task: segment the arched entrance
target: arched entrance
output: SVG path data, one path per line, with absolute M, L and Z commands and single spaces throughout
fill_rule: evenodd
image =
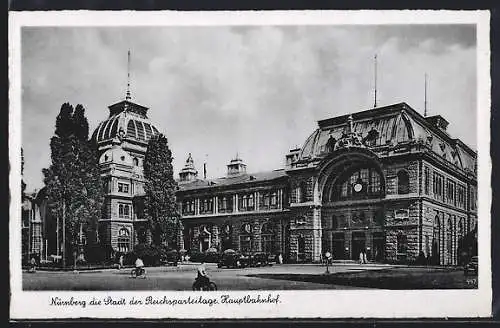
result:
M 343 258 L 357 260 L 361 252 L 365 252 L 369 260 L 383 261 L 385 253 L 385 236 L 384 232 L 385 216 L 385 209 L 382 201 L 385 196 L 385 179 L 380 162 L 375 154 L 367 149 L 352 149 L 335 152 L 330 159 L 325 161 L 318 179 L 318 186 L 321 193 L 322 210 L 321 208 L 322 222 L 328 222 L 330 217 L 335 219 L 329 227 L 323 227 L 323 236 L 327 237 L 331 236 L 333 253 L 335 258 L 339 259 Z M 325 240 L 322 245 L 328 244 Z
M 199 243 L 199 248 L 202 253 L 211 247 L 211 234 L 208 230 L 206 226 L 202 226 L 201 228 L 200 226 Z

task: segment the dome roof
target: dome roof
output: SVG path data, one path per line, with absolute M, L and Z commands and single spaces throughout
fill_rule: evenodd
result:
M 420 138 L 424 138 L 429 134 L 424 128 L 415 122 L 411 115 L 407 115 L 403 110 L 388 110 L 381 108 L 370 112 L 364 112 L 354 113 L 351 117 L 352 123 L 351 130 L 363 140 L 371 140 L 370 147 L 382 146 L 391 143 L 401 143 Z M 301 149 L 299 156 L 299 160 L 303 160 L 312 159 L 329 153 L 329 145 L 334 144 L 341 139 L 346 136 L 349 128 L 349 116 L 345 115 L 330 119 L 319 121 L 319 126 L 307 139 Z
M 110 115 L 107 120 L 104 121 L 99 124 L 93 133 L 92 138 L 94 140 L 98 143 L 104 142 L 120 136 L 126 139 L 147 143 L 153 135 L 159 134 L 158 130 L 150 121 L 146 114 L 147 108 L 125 100 L 109 107 L 110 111 Z

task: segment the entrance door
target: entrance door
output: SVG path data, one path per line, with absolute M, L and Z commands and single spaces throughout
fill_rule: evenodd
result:
M 373 257 L 376 262 L 381 262 L 384 260 L 385 246 L 385 237 L 383 232 L 375 232 L 373 236 Z
M 355 260 L 359 260 L 359 254 L 365 249 L 366 243 L 366 237 L 364 232 L 353 232 L 352 237 L 352 259 Z
M 334 259 L 346 259 L 345 252 L 344 248 L 345 238 L 343 233 L 337 233 L 333 235 L 333 255 Z

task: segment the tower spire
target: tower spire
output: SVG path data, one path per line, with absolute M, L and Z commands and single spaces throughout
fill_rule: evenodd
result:
M 425 73 L 424 82 L 424 117 L 427 117 L 427 73 Z
M 378 107 L 377 106 L 377 54 L 375 54 L 374 59 L 374 108 Z
M 130 48 L 128 51 L 127 74 L 127 83 L 126 100 L 130 100 L 131 99 L 130 88 Z

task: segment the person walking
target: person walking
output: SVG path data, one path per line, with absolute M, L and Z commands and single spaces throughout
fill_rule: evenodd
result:
M 359 254 L 359 263 L 362 264 L 363 264 L 363 251 L 361 250 Z
M 363 250 L 363 254 L 362 252 L 363 256 L 363 264 L 367 264 L 367 257 L 366 250 Z
M 124 257 L 122 253 L 119 258 L 118 268 L 120 271 L 122 267 L 123 269 L 123 265 Z

